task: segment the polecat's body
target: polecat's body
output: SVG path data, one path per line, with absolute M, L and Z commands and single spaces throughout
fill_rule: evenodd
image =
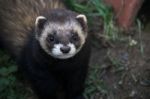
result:
M 65 9 L 62 3 L 58 0 L 0 0 L 0 38 L 3 43 L 4 47 L 17 59 L 20 66 L 20 70 L 31 83 L 33 89 L 40 99 L 57 99 L 56 94 L 60 86 L 65 93 L 65 99 L 84 99 L 82 95 L 84 88 L 84 83 L 87 71 L 90 53 L 90 49 L 88 37 L 87 32 L 87 21 L 85 15 L 79 14 Z

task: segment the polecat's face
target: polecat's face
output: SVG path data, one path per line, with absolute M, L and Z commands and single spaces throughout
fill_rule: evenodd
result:
M 55 58 L 62 59 L 66 59 L 72 57 L 77 53 L 79 52 L 85 42 L 87 34 L 85 30 L 83 28 L 81 23 L 80 25 L 81 19 L 86 25 L 86 17 L 83 15 L 78 15 L 74 20 L 72 19 L 67 21 L 61 22 L 47 21 L 45 17 L 43 16 L 41 16 L 37 17 L 36 22 L 37 25 L 38 23 L 40 28 L 42 28 L 40 31 L 40 29 L 36 31 L 40 32 L 37 38 L 40 44 L 40 45 L 44 51 Z M 44 23 L 44 26 L 42 27 L 40 27 L 41 24 L 43 23 Z M 79 21 L 78 19 L 80 19 L 80 23 Z

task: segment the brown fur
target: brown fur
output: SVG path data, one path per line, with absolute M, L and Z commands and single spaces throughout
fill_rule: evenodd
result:
M 63 4 L 63 3 L 59 2 L 62 0 L 0 0 L 0 40 L 1 38 L 3 42 L 5 46 L 4 46 L 12 55 L 16 57 L 25 43 L 29 34 L 32 30 L 33 25 L 34 27 L 36 17 L 39 16 L 41 12 L 47 9 L 60 8 L 65 8 Z

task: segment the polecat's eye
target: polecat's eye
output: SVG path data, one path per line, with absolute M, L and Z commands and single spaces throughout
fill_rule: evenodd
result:
M 48 35 L 48 41 L 53 42 L 55 41 L 55 39 L 54 35 Z
M 78 41 L 79 39 L 78 34 L 76 33 L 72 33 L 72 38 L 74 41 Z

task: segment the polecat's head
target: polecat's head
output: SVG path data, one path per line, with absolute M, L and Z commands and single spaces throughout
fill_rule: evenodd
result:
M 77 14 L 73 12 L 65 10 L 53 10 L 46 14 L 48 15 L 37 16 L 35 24 L 36 26 L 36 37 L 39 42 L 40 45 L 43 50 L 50 55 L 55 58 L 62 59 L 66 59 L 72 57 L 81 50 L 81 49 L 85 42 L 87 35 L 87 20 L 85 15 L 81 14 Z

